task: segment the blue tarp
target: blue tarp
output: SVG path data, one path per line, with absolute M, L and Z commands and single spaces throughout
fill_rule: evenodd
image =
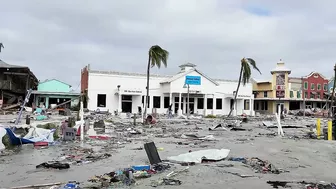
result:
M 7 133 L 10 139 L 12 145 L 18 145 L 27 144 L 36 143 L 32 141 L 27 139 L 21 138 L 20 138 L 16 136 L 15 135 L 11 129 L 7 128 L 6 129 Z

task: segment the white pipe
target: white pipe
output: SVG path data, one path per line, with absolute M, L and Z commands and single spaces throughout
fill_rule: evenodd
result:
M 81 100 L 80 105 L 80 115 L 81 119 L 80 122 L 81 120 L 80 131 L 81 131 L 80 136 L 81 141 L 85 140 L 84 139 L 84 114 L 83 107 L 83 103 Z

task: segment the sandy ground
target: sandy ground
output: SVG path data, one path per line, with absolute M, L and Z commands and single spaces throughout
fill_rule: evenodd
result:
M 159 186 L 159 188 L 198 188 L 203 189 L 216 187 L 225 188 L 273 188 L 265 182 L 270 180 L 301 181 L 316 182 L 314 181 L 336 182 L 335 170 L 336 166 L 336 148 L 335 141 L 331 141 L 307 139 L 300 139 L 308 128 L 284 129 L 286 137 L 268 136 L 262 134 L 276 132 L 276 129 L 265 129 L 259 121 L 242 124 L 242 128 L 253 129 L 248 131 L 209 131 L 208 128 L 216 124 L 220 120 L 197 121 L 188 123 L 180 121 L 162 121 L 167 127 L 166 137 L 159 137 L 155 135 L 162 132 L 160 124 L 154 128 L 144 128 L 143 130 L 146 136 L 134 136 L 131 143 L 124 145 L 113 151 L 105 151 L 113 154 L 110 158 L 91 163 L 78 166 L 73 166 L 67 170 L 36 170 L 35 165 L 51 160 L 60 155 L 61 149 L 67 147 L 62 145 L 50 147 L 46 149 L 35 149 L 29 145 L 23 146 L 18 154 L 0 157 L 0 186 L 4 188 L 33 184 L 75 181 L 84 182 L 91 177 L 134 165 L 142 165 L 149 162 L 145 150 L 134 150 L 134 148 L 143 147 L 144 141 L 154 141 L 157 147 L 165 149 L 159 152 L 161 159 L 165 159 L 170 156 L 186 153 L 190 150 L 194 151 L 206 149 L 223 148 L 231 150 L 229 157 L 257 157 L 264 160 L 268 160 L 278 168 L 288 171 L 277 175 L 256 173 L 250 168 L 239 162 L 224 161 L 213 163 L 190 166 L 189 171 L 174 177 L 182 181 L 182 186 Z M 188 141 L 187 139 L 174 138 L 172 134 L 179 135 L 183 133 L 197 133 L 201 135 L 213 134 L 217 141 L 204 141 L 199 144 L 180 145 L 176 143 Z M 150 183 L 163 177 L 171 171 L 167 171 L 150 178 L 139 180 L 134 188 L 151 188 Z M 227 173 L 227 171 L 234 172 L 241 174 L 255 175 L 257 177 L 243 178 Z M 170 170 L 177 170 L 185 168 L 176 164 Z M 233 164 L 233 167 L 217 167 L 221 164 Z M 297 120 L 297 124 L 305 125 Z M 196 124 L 201 130 L 195 129 Z M 73 145 L 88 145 L 77 143 Z

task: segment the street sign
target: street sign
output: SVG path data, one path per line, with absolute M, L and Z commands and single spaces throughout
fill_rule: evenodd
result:
M 201 76 L 189 76 L 187 75 L 185 79 L 185 84 L 192 85 L 201 85 Z

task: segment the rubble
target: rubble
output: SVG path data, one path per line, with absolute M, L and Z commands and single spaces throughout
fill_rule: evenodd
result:
M 141 188 L 156 187 L 163 185 L 176 185 L 180 187 L 191 187 L 191 183 L 196 182 L 206 189 L 206 183 L 220 183 L 215 178 L 224 174 L 223 178 L 230 178 L 226 182 L 228 188 L 232 188 L 243 179 L 252 180 L 257 183 L 259 188 L 266 188 L 267 183 L 260 178 L 271 178 L 276 179 L 275 175 L 285 172 L 290 176 L 293 169 L 309 170 L 306 167 L 312 167 L 318 171 L 321 167 L 327 170 L 328 165 L 333 165 L 332 160 L 326 159 L 321 160 L 311 149 L 319 149 L 320 153 L 326 151 L 334 153 L 330 147 L 330 143 L 326 143 L 322 140 L 316 140 L 316 118 L 287 115 L 281 122 L 285 132 L 285 137 L 279 137 L 275 131 L 277 127 L 274 115 L 256 116 L 257 117 L 241 116 L 228 118 L 218 116 L 207 118 L 200 116 L 190 116 L 188 120 L 183 117 L 167 119 L 163 116 L 158 116 L 155 124 L 143 125 L 141 118 L 136 118 L 136 126 L 132 117 L 112 115 L 108 113 L 99 112 L 87 112 L 84 117 L 87 121 L 88 127 L 84 129 L 85 135 L 84 142 L 79 142 L 79 137 L 74 135 L 73 140 L 64 140 L 62 124 L 72 116 L 48 115 L 48 120 L 36 120 L 32 119 L 30 125 L 21 124 L 24 131 L 34 125 L 39 128 L 50 129 L 56 129 L 58 138 L 54 137 L 58 144 L 47 149 L 35 149 L 30 146 L 17 148 L 21 152 L 17 155 L 23 159 L 28 158 L 23 164 L 29 168 L 28 162 L 35 162 L 33 158 L 42 155 L 43 159 L 33 165 L 34 167 L 45 168 L 56 178 L 52 181 L 62 181 L 63 185 L 72 180 L 90 181 L 79 184 L 100 188 L 134 186 Z M 18 182 L 4 173 L 0 173 L 0 178 L 7 178 L 0 181 L 1 186 L 10 187 L 16 185 L 33 185 L 32 180 Z M 70 121 L 67 127 L 78 130 L 80 122 Z M 19 170 L 15 165 L 14 160 L 6 159 L 4 161 Z M 310 175 L 304 177 L 297 174 L 292 174 L 297 179 L 303 178 L 310 179 Z M 326 128 L 326 119 L 321 118 L 321 127 Z M 332 181 L 322 174 L 317 179 Z M 60 173 L 55 169 L 69 169 L 69 173 L 65 172 Z M 23 154 L 34 153 L 38 150 L 37 155 L 31 157 Z M 177 169 L 188 168 L 181 175 Z M 22 169 L 26 171 L 14 175 L 21 177 L 28 170 Z M 154 141 L 158 146 L 146 145 Z M 296 161 L 305 161 L 302 166 Z M 167 171 L 171 172 L 166 176 L 162 174 Z M 84 174 L 82 170 L 91 170 Z M 6 157 L 11 158 L 11 152 Z M 33 178 L 35 173 L 30 173 Z M 12 114 L 9 118 L 15 118 Z M 10 150 L 6 149 L 3 154 Z M 0 160 L 0 171 L 2 165 Z M 64 180 L 65 176 L 69 180 Z

